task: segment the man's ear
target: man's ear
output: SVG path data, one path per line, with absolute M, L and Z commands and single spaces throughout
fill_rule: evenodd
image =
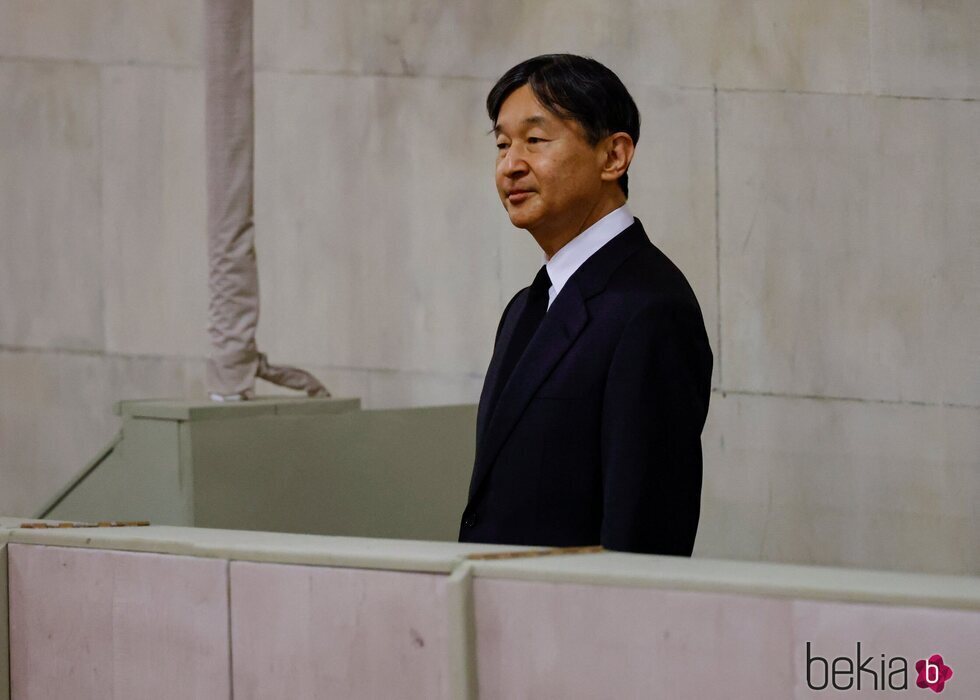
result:
M 604 138 L 599 144 L 602 170 L 600 178 L 604 181 L 617 181 L 627 170 L 633 158 L 635 146 L 632 137 L 625 132 L 616 132 Z

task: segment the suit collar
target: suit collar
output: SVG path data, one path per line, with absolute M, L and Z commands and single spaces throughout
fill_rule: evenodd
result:
M 617 268 L 640 248 L 651 245 L 639 219 L 635 219 L 632 224 L 588 258 L 571 277 L 570 281 L 578 286 L 583 299 L 588 299 L 602 291 Z
M 526 289 L 515 301 L 506 318 L 487 376 L 478 416 L 477 437 L 477 458 L 470 487 L 470 500 L 474 497 L 501 449 L 537 390 L 579 336 L 589 321 L 586 301 L 604 289 L 614 271 L 635 252 L 650 243 L 638 219 L 633 224 L 602 247 L 577 269 L 555 300 L 505 384 L 500 386 L 499 365 L 513 334 L 516 321 L 523 311 L 526 300 Z
M 551 304 L 577 269 L 601 248 L 633 224 L 635 218 L 626 204 L 607 214 L 567 243 L 551 257 L 545 260 L 547 271 L 553 286 L 549 291 Z

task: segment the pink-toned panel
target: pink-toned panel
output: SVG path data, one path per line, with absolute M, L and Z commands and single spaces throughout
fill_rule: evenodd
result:
M 226 561 L 155 554 L 13 544 L 9 546 L 10 651 L 12 700 L 138 698 L 142 700 L 183 698 L 220 699 L 230 697 L 230 673 Z
M 633 698 L 792 698 L 795 677 L 789 650 L 792 643 L 792 601 L 722 594 L 669 591 L 655 589 L 484 579 L 474 580 L 479 692 L 481 700 Z
M 795 653 L 799 672 L 795 698 L 816 698 L 838 695 L 842 697 L 880 697 L 906 682 L 911 697 L 937 697 L 951 700 L 980 698 L 980 611 L 952 610 L 809 601 L 794 602 Z M 953 676 L 938 695 L 916 686 L 915 662 L 939 653 L 945 664 L 953 669 Z M 851 659 L 839 662 L 840 676 L 828 678 L 826 671 L 837 658 Z M 807 641 L 811 660 L 809 686 L 807 680 Z M 892 671 L 899 671 L 906 666 L 909 673 L 889 677 Z M 859 675 L 856 671 L 864 661 L 866 671 Z M 859 692 L 856 686 L 858 674 L 862 684 Z M 857 653 L 858 641 L 862 644 L 860 658 Z M 834 681 L 840 687 L 848 690 L 834 690 Z M 884 653 L 884 675 L 880 670 Z M 846 672 L 853 667 L 854 673 Z
M 336 698 L 346 700 L 388 698 L 431 700 L 448 696 L 447 604 L 444 576 L 430 574 L 235 562 L 231 563 L 232 642 L 234 661 L 235 700 L 278 698 Z

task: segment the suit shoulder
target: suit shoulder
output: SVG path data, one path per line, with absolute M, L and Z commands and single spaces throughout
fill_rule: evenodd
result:
M 516 301 L 520 298 L 528 293 L 529 287 L 524 287 L 515 292 L 514 294 L 506 304 L 501 314 L 501 322 L 506 317 Z
M 630 297 L 633 305 L 642 306 L 678 303 L 699 306 L 693 290 L 683 272 L 655 245 L 651 244 L 642 248 L 625 260 L 610 278 L 606 291 L 616 295 Z
M 516 292 L 507 303 L 502 312 L 499 319 L 494 341 L 495 347 L 498 342 L 506 320 L 515 302 L 520 297 L 527 294 L 529 287 L 524 287 Z

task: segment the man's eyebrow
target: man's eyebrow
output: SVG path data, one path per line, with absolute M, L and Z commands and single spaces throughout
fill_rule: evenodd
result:
M 528 126 L 542 126 L 547 123 L 547 118 L 541 115 L 533 115 L 522 120 L 521 125 Z M 499 124 L 495 124 L 491 131 L 487 133 L 496 135 L 500 135 L 501 128 Z

